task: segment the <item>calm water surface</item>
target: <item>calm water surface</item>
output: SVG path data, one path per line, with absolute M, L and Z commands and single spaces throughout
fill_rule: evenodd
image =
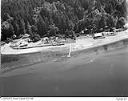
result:
M 65 61 L 61 61 L 59 62 L 55 60 L 55 61 L 48 63 L 41 63 L 33 65 L 23 69 L 19 69 L 11 71 L 2 75 L 0 81 L 2 85 L 1 86 L 1 95 L 4 96 L 128 96 L 128 47 L 120 49 L 119 49 L 112 51 L 100 54 L 101 55 L 93 55 L 89 56 L 82 54 L 73 58 L 71 58 Z

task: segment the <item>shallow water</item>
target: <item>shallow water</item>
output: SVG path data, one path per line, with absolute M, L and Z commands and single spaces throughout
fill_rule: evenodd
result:
M 83 53 L 74 57 L 69 58 L 65 61 L 61 61 L 55 60 L 49 63 L 40 63 L 27 67 L 23 69 L 17 69 L 4 74 L 1 77 L 1 92 L 2 96 L 128 96 L 128 47 L 118 49 L 105 52 L 98 54 L 96 53 L 89 55 Z

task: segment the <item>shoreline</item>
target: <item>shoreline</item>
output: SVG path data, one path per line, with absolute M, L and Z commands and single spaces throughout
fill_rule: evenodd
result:
M 81 63 L 81 61 L 85 61 L 83 62 L 86 64 L 90 64 L 94 62 L 94 60 L 95 60 L 100 57 L 105 56 L 103 55 L 107 54 L 111 55 L 118 54 L 118 51 L 123 50 L 127 51 L 128 49 L 128 40 L 122 40 L 124 41 L 120 41 L 116 43 L 111 44 L 107 46 L 108 48 L 108 50 L 105 50 L 103 46 L 99 47 L 95 47 L 86 49 L 85 50 L 77 51 L 72 52 L 72 54 L 70 58 L 65 55 L 66 56 L 63 56 L 64 54 L 60 56 L 53 56 L 53 53 L 51 53 L 51 57 L 53 57 L 49 59 L 49 56 L 47 60 L 47 55 L 45 58 L 45 56 L 43 57 L 38 54 L 37 54 L 33 57 L 35 58 L 27 57 L 31 60 L 35 59 L 33 60 L 35 61 L 30 61 L 26 64 L 22 64 L 20 65 L 17 63 L 17 65 L 15 64 L 16 62 L 14 62 L 14 66 L 11 67 L 12 63 L 11 65 L 10 63 L 5 66 L 10 66 L 6 68 L 2 68 L 1 74 L 0 77 L 5 77 L 19 75 L 32 73 L 36 71 L 39 71 L 39 69 L 44 69 L 44 71 L 47 67 L 48 68 L 50 69 L 49 65 L 52 66 L 54 66 L 50 64 L 54 64 L 56 66 L 58 63 L 58 66 L 65 65 L 63 64 L 67 65 L 71 64 L 72 65 L 76 63 L 75 61 L 77 61 L 79 63 Z M 120 47 L 120 43 L 123 43 L 122 47 L 121 45 Z M 83 60 L 79 61 L 76 60 L 81 59 Z M 47 61 L 42 60 L 43 58 Z M 59 54 L 55 52 L 54 54 Z M 66 69 L 67 68 L 68 70 L 68 67 L 64 68 Z M 53 70 L 52 67 L 51 69 Z M 38 60 L 39 58 L 39 62 Z M 38 66 L 39 64 L 39 68 Z M 62 69 L 63 71 L 63 68 Z
M 40 52 L 55 51 L 64 51 L 64 49 L 71 51 L 71 52 L 84 50 L 90 48 L 98 47 L 110 44 L 123 40 L 128 39 L 128 30 L 127 30 L 120 32 L 115 32 L 118 34 L 114 36 L 108 36 L 103 39 L 98 39 L 94 40 L 93 38 L 87 38 L 81 37 L 83 38 L 77 38 L 76 42 L 74 43 L 70 43 L 60 46 L 52 46 L 42 47 L 38 47 L 26 49 L 13 49 L 10 47 L 8 46 L 11 44 L 7 44 L 3 47 L 1 47 L 1 54 L 4 55 L 20 55 L 25 54 L 36 53 Z
M 119 50 L 123 48 L 127 48 L 128 46 L 128 38 L 120 38 L 120 40 L 113 41 L 112 43 L 104 44 L 99 43 L 99 45 L 97 45 L 90 47 L 86 48 L 84 47 L 85 49 L 78 50 L 72 49 L 72 53 L 69 55 L 72 55 L 68 57 L 69 54 L 67 53 L 70 51 L 67 51 L 68 49 L 61 51 L 50 50 L 46 52 L 45 51 L 43 52 L 39 52 L 32 54 L 26 54 L 22 55 L 24 54 L 16 55 L 3 55 L 2 58 L 2 73 L 6 74 L 7 73 L 12 71 L 13 73 L 13 69 L 15 71 L 23 69 L 24 71 L 25 67 L 27 69 L 29 67 L 34 66 L 41 63 L 42 64 L 44 64 L 44 68 L 45 64 L 56 63 L 60 63 L 60 64 L 64 62 L 64 64 L 67 60 L 67 62 L 80 56 L 85 56 L 85 58 L 91 57 L 90 56 L 94 58 L 94 57 L 98 57 L 100 55 L 104 54 L 108 52 L 114 51 L 119 49 Z M 3 60 L 6 59 L 8 60 Z M 9 60 L 9 64 L 8 62 Z

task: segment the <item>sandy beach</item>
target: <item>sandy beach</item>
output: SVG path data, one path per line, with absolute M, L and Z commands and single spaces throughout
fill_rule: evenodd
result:
M 69 58 L 73 59 L 74 56 L 78 56 L 82 53 L 84 53 L 87 58 L 89 54 L 92 54 L 92 56 L 100 52 L 102 53 L 103 52 L 120 48 L 128 46 L 127 45 L 128 34 L 128 30 L 125 30 L 127 31 L 117 33 L 117 35 L 115 36 L 109 36 L 103 39 L 99 39 L 95 40 L 91 38 L 79 37 L 76 42 L 76 43 L 67 44 L 62 46 L 58 46 L 42 47 L 37 48 L 23 49 L 15 50 L 9 47 L 6 47 L 6 51 L 4 51 L 4 55 L 3 53 L 1 59 L 2 67 L 2 73 L 14 70 L 20 68 L 28 67 L 29 66 L 40 63 L 48 63 L 54 61 L 67 61 L 68 57 Z M 105 46 L 108 45 L 106 50 Z M 7 51 L 8 48 L 8 50 L 10 49 L 12 51 Z M 11 54 L 12 53 L 14 54 Z
M 24 49 L 11 49 L 13 48 L 9 47 L 10 43 L 5 45 L 2 47 L 1 48 L 1 54 L 8 55 L 15 54 L 19 55 L 17 54 L 24 54 L 37 52 L 46 51 L 60 51 L 64 49 L 62 48 L 66 48 L 71 50 L 72 51 L 77 51 L 93 47 L 98 46 L 99 46 L 112 43 L 118 41 L 125 39 L 127 39 L 128 37 L 128 30 L 126 30 L 122 32 L 117 32 L 117 35 L 113 36 L 108 36 L 103 39 L 99 39 L 95 40 L 93 38 L 89 38 L 81 37 L 83 38 L 78 37 L 75 43 L 66 44 L 61 46 L 51 46 L 43 47 L 39 47 Z

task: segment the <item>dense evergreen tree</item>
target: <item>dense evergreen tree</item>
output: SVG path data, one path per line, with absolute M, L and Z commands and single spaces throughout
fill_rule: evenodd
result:
M 2 0 L 1 2 L 2 32 L 2 40 L 6 40 L 8 36 L 9 37 L 10 37 L 14 34 L 18 36 L 28 33 L 29 34 L 33 37 L 35 35 L 39 37 L 48 36 L 53 36 L 57 34 L 68 36 L 75 36 L 74 33 L 80 33 L 83 29 L 85 33 L 85 34 L 103 31 L 107 29 L 110 30 L 114 27 L 121 28 L 123 27 L 125 18 L 126 16 L 126 5 L 125 7 L 126 0 Z M 9 26 L 8 28 L 6 27 Z

